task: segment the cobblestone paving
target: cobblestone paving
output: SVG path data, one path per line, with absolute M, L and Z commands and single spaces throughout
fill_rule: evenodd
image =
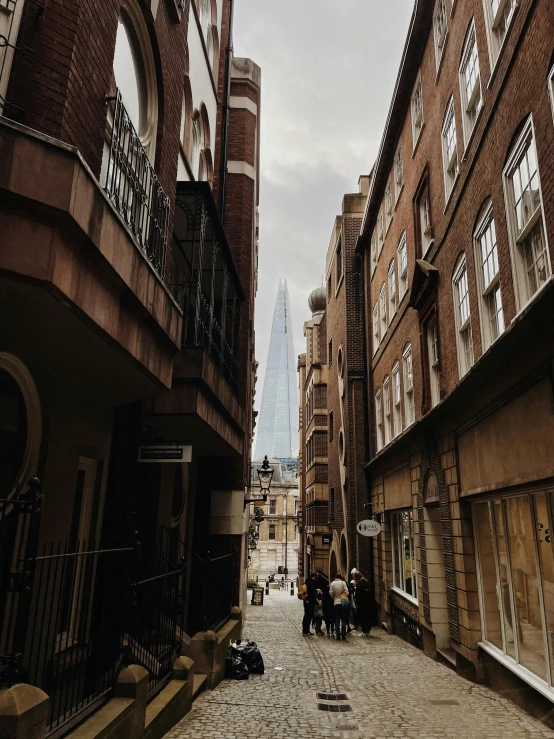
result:
M 554 738 L 554 733 L 510 702 L 486 687 L 468 682 L 447 668 L 424 656 L 422 652 L 380 629 L 374 629 L 369 639 L 351 635 L 345 643 L 321 637 L 301 637 L 302 604 L 295 596 L 271 590 L 263 607 L 248 607 L 244 636 L 258 642 L 267 670 L 264 676 L 251 675 L 248 681 L 224 681 L 213 691 L 204 693 L 195 701 L 192 711 L 166 735 L 166 739 L 292 739 L 315 739 L 330 737 L 345 739 L 383 739 L 409 737 L 420 739 L 450 738 L 455 739 L 533 739 Z M 317 692 L 346 693 L 352 712 L 331 713 L 318 710 Z

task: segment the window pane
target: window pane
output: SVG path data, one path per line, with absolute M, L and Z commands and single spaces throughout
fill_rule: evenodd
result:
M 534 531 L 530 507 L 530 501 L 527 497 L 510 498 L 505 501 L 508 536 L 509 541 L 513 596 L 515 604 L 519 653 L 519 662 L 543 679 L 547 679 L 542 611 L 540 600 L 540 585 L 536 557 Z
M 550 682 L 552 682 L 554 675 L 554 665 L 553 661 L 554 653 L 553 643 L 554 633 L 554 559 L 550 524 L 549 520 L 546 497 L 544 492 L 533 496 L 537 528 L 538 544 L 542 579 L 543 597 L 546 621 L 551 670 Z
M 474 506 L 474 518 L 479 550 L 480 576 L 483 604 L 482 605 L 485 627 L 484 638 L 499 648 L 503 649 L 500 610 L 497 588 L 497 577 L 495 557 L 494 552 L 492 523 L 489 503 L 482 503 Z
M 514 621 L 512 612 L 510 588 L 508 574 L 508 561 L 501 502 L 499 501 L 494 501 L 493 505 L 495 526 L 496 530 L 496 541 L 500 582 L 500 590 L 502 601 L 502 612 L 504 625 L 505 639 L 505 650 L 508 655 L 515 658 L 515 647 L 514 642 L 515 638 L 513 628 Z
M 144 86 L 141 71 L 140 55 L 134 42 L 132 25 L 123 14 L 119 19 L 116 40 L 113 68 L 116 84 L 121 92 L 125 107 L 138 134 L 143 134 Z

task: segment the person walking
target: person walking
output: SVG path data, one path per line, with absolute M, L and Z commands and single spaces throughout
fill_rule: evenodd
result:
M 307 579 L 305 583 L 307 590 L 307 594 L 304 600 L 304 615 L 302 623 L 302 632 L 304 636 L 313 636 L 314 634 L 310 630 L 311 624 L 314 617 L 314 613 L 316 604 L 316 592 L 317 588 L 316 584 L 317 574 L 313 572 Z
M 330 586 L 330 594 L 333 599 L 335 616 L 335 636 L 336 640 L 346 640 L 346 631 L 348 623 L 349 603 L 349 594 L 347 586 L 341 574 L 337 573 L 333 581 Z
M 334 607 L 334 600 L 330 593 L 330 586 L 326 585 L 323 590 L 323 616 L 326 627 L 327 637 L 330 638 L 332 633 L 334 636 L 334 624 L 335 620 Z
M 315 631 L 316 635 L 322 635 L 323 610 L 323 595 L 322 590 L 318 588 L 316 591 L 316 603 L 314 613 L 314 621 Z
M 358 621 L 364 635 L 368 637 L 371 629 L 371 595 L 369 583 L 360 571 L 356 571 L 353 576 L 355 584 L 355 600 L 356 604 Z

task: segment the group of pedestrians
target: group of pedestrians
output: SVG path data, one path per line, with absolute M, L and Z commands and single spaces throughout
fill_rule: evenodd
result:
M 361 635 L 369 635 L 371 627 L 371 595 L 369 583 L 360 571 L 354 569 L 352 573 L 352 579 L 349 584 L 340 573 L 336 573 L 333 580 L 330 584 L 326 578 L 315 573 L 311 574 L 305 583 L 305 589 L 300 597 L 304 596 L 304 615 L 302 623 L 302 632 L 304 636 L 313 636 L 311 629 L 313 623 L 315 630 L 315 635 L 323 635 L 322 627 L 324 622 L 328 638 L 333 637 L 337 640 L 346 640 L 346 635 L 352 631 L 350 624 L 352 622 L 354 629 L 361 629 Z

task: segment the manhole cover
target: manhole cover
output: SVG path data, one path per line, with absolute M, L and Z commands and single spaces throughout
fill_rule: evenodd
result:
M 321 700 L 334 701 L 343 700 L 347 700 L 348 698 L 347 694 L 341 693 L 336 694 L 330 693 L 325 693 L 317 692 L 317 698 Z
M 437 705 L 451 706 L 455 705 L 459 705 L 459 702 L 455 700 L 432 700 L 428 701 L 432 704 Z
M 351 712 L 352 710 L 351 705 L 339 704 L 332 704 L 318 703 L 318 710 L 332 712 Z

